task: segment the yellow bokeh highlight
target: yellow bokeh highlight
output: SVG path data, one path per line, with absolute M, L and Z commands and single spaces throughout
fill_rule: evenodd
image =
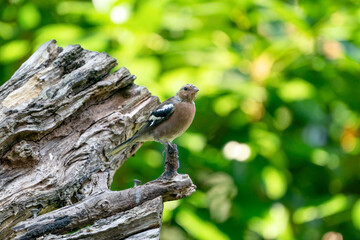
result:
M 316 149 L 312 152 L 311 157 L 311 161 L 315 164 L 321 166 L 326 166 L 331 169 L 334 169 L 338 167 L 340 163 L 340 159 L 339 158 L 336 154 L 330 153 L 322 149 Z
M 360 231 L 360 199 L 358 200 L 357 200 L 352 209 L 351 215 L 352 219 L 352 221 L 355 227 Z
M 237 107 L 239 103 L 238 102 L 233 96 L 227 95 L 226 96 L 220 97 L 215 100 L 213 107 L 215 112 L 220 116 L 224 117 L 226 116 Z
M 0 46 L 0 62 L 3 63 L 7 63 L 15 61 L 20 59 L 26 55 L 29 51 L 29 45 L 28 41 L 24 40 L 15 40 Z
M 323 218 L 337 213 L 346 210 L 348 207 L 348 201 L 347 197 L 341 194 L 335 196 L 329 200 L 317 206 L 313 206 L 303 207 L 296 210 L 293 216 L 293 219 L 295 223 L 300 224 L 314 220 L 319 218 Z
M 173 216 L 173 211 L 180 205 L 181 201 L 182 200 L 179 200 L 175 201 L 170 201 L 164 202 L 163 215 L 163 222 L 167 222 L 171 220 Z
M 266 166 L 262 172 L 262 176 L 265 186 L 265 191 L 267 196 L 271 199 L 278 199 L 282 197 L 283 197 L 286 192 L 287 188 L 287 183 L 286 178 L 283 173 L 280 172 L 280 171 L 273 167 L 268 166 L 267 168 Z
M 41 20 L 41 16 L 37 8 L 32 4 L 27 4 L 20 8 L 18 17 L 19 21 L 20 24 L 23 29 L 30 29 L 35 27 L 39 24 Z
M 187 209 L 181 209 L 177 214 L 175 218 L 177 223 L 196 239 L 201 240 L 230 240 L 230 238 L 218 229 L 216 225 L 214 223 L 206 221 L 202 219 L 193 212 Z
M 279 107 L 275 112 L 274 125 L 277 129 L 282 130 L 284 130 L 289 127 L 293 119 L 293 118 L 292 114 L 288 108 L 284 107 Z
M 270 75 L 272 66 L 273 66 L 274 61 L 273 57 L 269 54 L 267 53 L 265 53 L 261 55 L 256 59 L 255 60 L 252 65 L 251 72 L 252 79 L 257 82 L 260 82 L 264 80 Z
M 95 11 L 93 8 L 91 3 L 90 2 L 80 1 L 59 1 L 56 7 L 56 10 L 59 15 L 76 14 L 82 14 L 86 15 L 90 13 L 94 15 Z M 101 0 L 104 2 L 106 2 L 106 0 Z
M 262 155 L 269 158 L 273 157 L 278 151 L 281 145 L 281 142 L 279 137 L 275 134 L 265 130 L 254 128 L 251 132 L 251 136 L 256 145 L 258 146 L 259 152 Z
M 48 25 L 43 27 L 39 30 L 37 31 L 37 35 L 35 41 L 37 45 L 39 45 L 43 43 L 52 39 L 56 39 L 57 43 L 61 46 L 65 46 L 69 44 L 74 44 L 74 39 L 77 39 L 81 37 L 84 33 L 84 29 L 78 26 L 71 24 L 50 24 Z
M 15 31 L 14 27 L 10 24 L 5 22 L 1 22 L 0 20 L 0 29 L 1 29 L 0 33 L 0 37 L 4 39 L 4 40 L 8 40 L 8 39 L 12 38 L 15 32 Z
M 274 203 L 271 207 L 268 213 L 262 218 L 258 217 L 254 217 L 250 220 L 248 224 L 250 229 L 256 232 L 261 235 L 266 239 L 280 239 L 293 240 L 294 238 L 291 229 L 289 225 L 289 211 L 280 203 Z
M 302 100 L 311 98 L 315 95 L 316 91 L 314 86 L 308 82 L 304 80 L 300 79 L 296 79 L 285 83 L 279 88 L 278 93 L 279 95 L 284 101 L 289 102 Z
M 247 114 L 251 120 L 252 121 L 259 121 L 265 114 L 265 109 L 262 103 L 251 98 L 247 98 L 249 99 L 245 99 L 241 104 L 241 108 L 243 112 Z
M 145 161 L 149 166 L 153 168 L 157 168 L 161 167 L 163 159 L 163 158 L 160 151 L 155 150 L 151 149 L 147 149 L 145 153 Z
M 177 141 L 179 141 L 181 146 L 185 147 L 190 150 L 194 152 L 200 152 L 205 148 L 206 144 L 206 138 L 203 134 L 193 133 L 184 133 L 182 136 L 177 139 Z

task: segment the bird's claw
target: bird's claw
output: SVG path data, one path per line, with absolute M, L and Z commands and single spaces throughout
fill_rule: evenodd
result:
M 167 146 L 168 153 L 173 154 L 175 150 L 175 149 L 171 143 L 168 143 Z

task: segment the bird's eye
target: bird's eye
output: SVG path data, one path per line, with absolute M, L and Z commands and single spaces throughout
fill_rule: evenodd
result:
M 184 87 L 184 90 L 187 91 L 189 89 L 186 87 Z

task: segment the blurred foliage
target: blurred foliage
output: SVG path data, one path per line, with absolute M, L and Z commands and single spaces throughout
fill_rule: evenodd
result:
M 0 69 L 1 83 L 5 82 L 26 59 L 45 41 L 56 39 L 59 45 L 78 44 L 90 50 L 105 51 L 118 60 L 120 66 L 125 66 L 138 77 L 137 84 L 144 85 L 163 100 L 175 93 L 183 83 L 192 83 L 199 87 L 196 118 L 188 132 L 176 140 L 180 151 L 180 172 L 189 174 L 199 189 L 191 196 L 182 200 L 165 204 L 162 232 L 162 240 L 197 239 L 243 239 L 247 240 L 266 239 L 320 239 L 327 231 L 340 232 L 345 239 L 360 239 L 360 141 L 359 137 L 360 83 L 359 79 L 360 45 L 360 2 L 353 0 L 342 1 L 276 0 L 172 0 L 144 0 L 42 1 L 9 0 L 1 3 L 0 14 Z M 145 182 L 159 177 L 163 168 L 162 145 L 155 143 L 147 143 L 116 174 L 111 188 L 115 190 L 131 187 L 134 177 Z

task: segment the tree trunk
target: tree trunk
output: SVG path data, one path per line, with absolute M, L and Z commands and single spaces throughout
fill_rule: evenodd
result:
M 135 77 L 125 68 L 121 68 L 110 75 L 110 70 L 117 65 L 116 60 L 105 53 L 94 52 L 83 49 L 78 45 L 70 45 L 63 49 L 57 46 L 55 40 L 51 40 L 40 47 L 15 73 L 0 89 L 0 239 L 145 239 L 159 239 L 163 202 L 182 198 L 194 192 L 196 187 L 187 175 L 180 175 L 176 173 L 178 157 L 177 150 L 168 152 L 166 160 L 166 171 L 159 179 L 124 191 L 113 192 L 108 189 L 115 171 L 138 150 L 141 144 L 134 144 L 111 158 L 107 154 L 112 148 L 134 134 L 150 113 L 159 103 L 158 98 L 153 96 L 146 88 L 134 84 Z M 35 212 L 39 217 L 33 218 Z

